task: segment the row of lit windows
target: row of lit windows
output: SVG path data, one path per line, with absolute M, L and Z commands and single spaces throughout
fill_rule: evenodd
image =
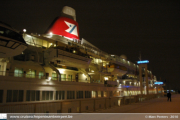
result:
M 15 68 L 14 72 L 14 76 L 17 77 L 23 77 L 24 73 L 27 78 L 35 78 L 36 76 L 36 71 L 34 70 L 29 69 L 29 71 L 26 71 L 24 72 L 23 69 L 19 68 Z M 41 78 L 45 75 L 44 74 L 43 72 L 39 72 L 39 78 Z
M 36 71 L 34 70 L 29 69 L 29 71 L 24 72 L 23 69 L 19 68 L 15 68 L 14 72 L 14 76 L 17 77 L 23 77 L 23 74 L 25 74 L 25 77 L 30 78 L 35 78 L 36 76 Z M 72 81 L 73 76 L 71 75 L 66 76 L 66 74 L 61 74 L 61 80 L 64 81 Z M 57 73 L 52 73 L 52 80 L 57 80 L 58 76 L 57 77 Z M 40 71 L 38 76 L 39 78 L 40 79 L 44 77 L 44 72 Z

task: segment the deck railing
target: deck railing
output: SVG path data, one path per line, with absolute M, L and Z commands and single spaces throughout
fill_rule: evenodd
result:
M 29 74 L 23 73 L 8 72 L 6 71 L 0 71 L 0 76 L 9 76 L 13 77 L 26 78 L 41 79 L 47 79 L 48 81 L 49 77 L 51 78 L 49 79 L 53 81 L 54 80 L 58 80 L 58 77 L 48 76 L 42 75 Z M 99 80 L 95 80 L 93 79 L 89 80 L 83 79 L 79 79 L 65 78 L 61 78 L 61 81 L 77 82 L 90 83 L 95 83 L 102 84 L 104 83 Z

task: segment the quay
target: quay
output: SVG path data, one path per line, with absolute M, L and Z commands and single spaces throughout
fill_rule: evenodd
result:
M 180 99 L 180 94 L 175 94 L 173 95 L 172 96 L 172 101 L 167 101 L 167 97 L 161 97 L 153 99 L 147 100 L 141 102 L 129 104 L 127 105 L 123 105 L 119 107 L 115 107 L 110 109 L 100 110 L 102 111 L 96 111 L 96 113 L 179 113 L 180 111 L 180 103 L 179 105 Z

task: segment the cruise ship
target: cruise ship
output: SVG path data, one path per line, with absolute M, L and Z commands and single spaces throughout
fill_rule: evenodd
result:
M 148 83 L 144 79 L 140 85 L 140 79 L 145 77 L 139 75 L 139 65 L 128 60 L 125 55 L 117 55 L 104 52 L 89 42 L 85 38 L 80 39 L 78 22 L 76 20 L 76 14 L 73 8 L 66 6 L 62 9 L 61 15 L 55 19 L 45 34 L 36 34 L 23 32 L 23 34 L 16 32 L 17 36 L 21 35 L 23 37 L 20 41 L 16 37 L 12 38 L 9 36 L 3 36 L 5 28 L 13 31 L 13 29 L 5 25 L 1 25 L 0 36 L 1 36 L 0 43 L 0 113 L 81 113 L 92 112 L 97 110 L 120 106 L 123 104 L 127 104 L 133 102 L 137 102 L 156 97 L 162 93 L 162 85 L 158 84 L 156 85 L 157 80 L 151 71 L 147 70 Z M 145 74 L 145 68 L 140 71 Z

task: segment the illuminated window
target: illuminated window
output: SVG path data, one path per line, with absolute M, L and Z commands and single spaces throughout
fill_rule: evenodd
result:
M 29 69 L 29 70 L 26 75 L 27 78 L 35 78 L 36 74 L 36 71 L 34 70 Z
M 68 81 L 72 81 L 72 75 L 68 75 Z
M 57 80 L 57 73 L 52 73 L 52 80 Z
M 14 76 L 17 77 L 23 77 L 23 69 L 19 68 L 15 68 L 14 72 Z
M 66 74 L 61 74 L 61 79 L 62 81 L 66 81 Z
M 47 41 L 43 40 L 42 39 L 43 44 L 42 42 L 43 47 L 47 47 Z
M 39 79 L 42 79 L 44 75 L 44 72 L 39 72 Z
M 98 91 L 98 97 L 103 97 L 101 95 L 101 91 Z
M 92 91 L 92 98 L 96 98 L 96 91 Z
M 104 91 L 104 97 L 107 97 L 107 93 L 108 92 Z

